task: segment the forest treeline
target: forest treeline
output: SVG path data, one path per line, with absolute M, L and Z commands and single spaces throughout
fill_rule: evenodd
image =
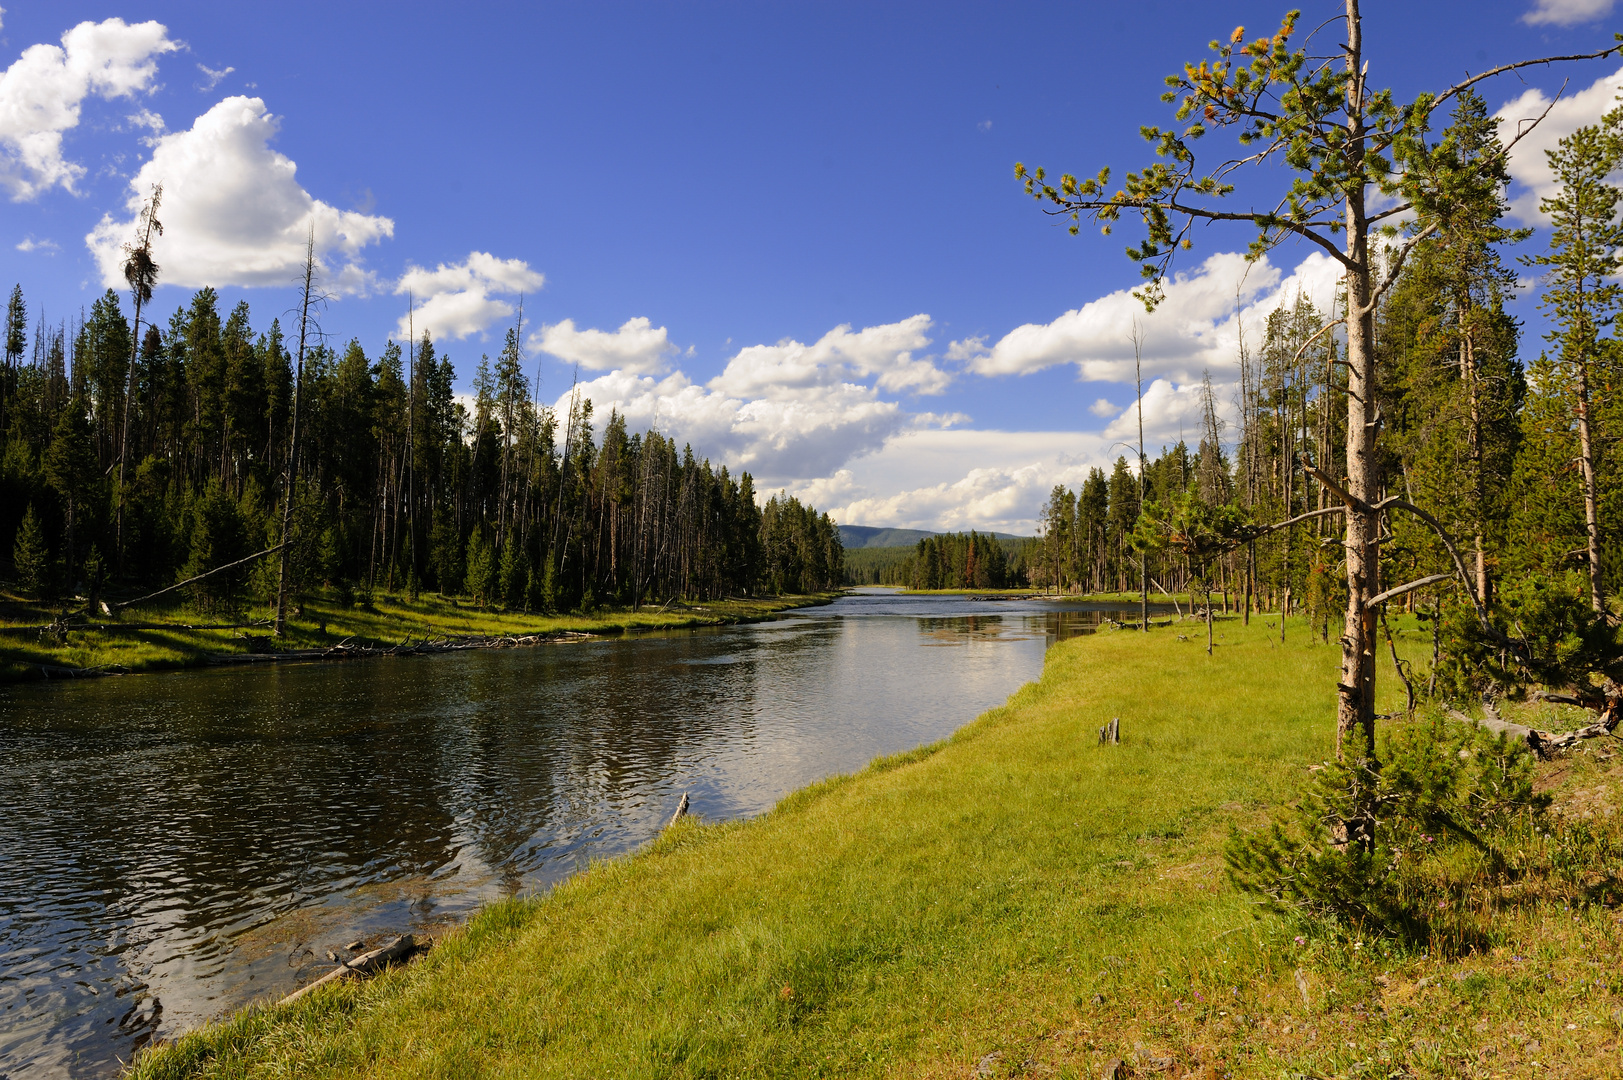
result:
M 1579 130 L 1550 155 L 1560 188 L 1542 207 L 1554 224 L 1547 251 L 1518 251 L 1530 232 L 1507 227 L 1503 167 L 1457 192 L 1450 229 L 1419 241 L 1376 310 L 1378 440 L 1385 493 L 1427 510 L 1453 539 L 1477 592 L 1490 606 L 1506 586 L 1536 579 L 1580 594 L 1597 609 L 1623 585 L 1623 351 L 1612 323 L 1623 302 L 1619 189 L 1609 181 L 1623 159 L 1623 113 L 1613 112 L 1599 125 Z M 1346 297 L 1338 296 L 1336 311 L 1321 311 L 1299 296 L 1270 314 L 1260 340 L 1239 342 L 1239 387 L 1231 410 L 1222 410 L 1205 382 L 1202 432 L 1193 452 L 1183 442 L 1146 460 L 1142 479 L 1125 456 L 1107 473 L 1095 468 L 1076 491 L 1056 486 L 1042 514 L 1042 532 L 1028 562 L 1034 585 L 1067 590 L 1137 589 L 1142 556 L 1152 592 L 1209 587 L 1234 595 L 1241 605 L 1308 614 L 1326 639 L 1347 601 L 1338 498 L 1311 474 L 1344 478 L 1347 416 L 1346 352 L 1335 331 Z M 1437 530 L 1412 514 L 1387 513 L 1380 548 L 1382 582 L 1406 582 L 1457 568 Z M 1464 156 L 1495 158 L 1497 129 L 1481 99 L 1466 93 L 1442 136 Z M 1539 302 L 1550 321 L 1544 347 L 1525 362 L 1522 328 L 1504 308 L 1518 288 L 1517 262 L 1540 280 Z M 1457 584 L 1443 581 L 1400 598 L 1410 610 L 1435 611 Z M 1322 515 L 1270 532 L 1261 527 L 1320 511 Z M 1238 430 L 1225 440 L 1224 411 L 1238 415 Z
M 470 409 L 453 394 L 454 364 L 428 336 L 369 355 L 359 342 L 306 347 L 297 401 L 298 455 L 288 534 L 292 588 L 326 587 L 363 597 L 374 591 L 433 590 L 511 609 L 558 610 L 837 588 L 843 576 L 842 542 L 830 517 L 780 493 L 759 504 L 751 475 L 717 467 L 658 431 L 631 433 L 617 412 L 601 419 L 588 398 L 574 397 L 564 416 L 536 402 L 514 327 L 496 359 L 479 359 Z M 297 334 L 285 334 L 278 319 L 255 330 L 246 302 L 224 313 L 212 288 L 201 289 L 163 325 L 142 325 L 138 347 L 118 295 L 110 289 L 73 323 L 33 321 L 20 284 L 9 295 L 0 381 L 0 552 L 24 594 L 45 597 L 170 584 L 278 545 L 294 425 Z M 252 598 L 268 603 L 277 593 L 278 559 L 262 558 L 189 589 L 201 607 L 233 610 Z
M 973 531 L 966 533 L 951 533 L 922 538 L 912 547 L 856 549 L 845 553 L 847 585 L 891 585 L 917 589 L 994 589 L 1022 587 L 1028 583 L 1024 556 L 1032 541 L 1028 539 L 1003 539 Z

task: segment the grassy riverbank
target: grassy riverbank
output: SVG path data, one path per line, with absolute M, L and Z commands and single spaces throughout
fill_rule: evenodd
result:
M 1337 649 L 1309 644 L 1299 623 L 1280 646 L 1276 627 L 1255 619 L 1249 629 L 1225 620 L 1211 659 L 1198 628 L 1104 633 L 1052 648 L 1042 678 L 947 741 L 799 791 L 756 821 L 711 825 L 683 822 L 638 856 L 601 863 L 544 896 L 496 904 L 418 963 L 365 984 L 343 984 L 286 1007 L 252 1009 L 140 1060 L 140 1080 L 198 1076 L 1099 1076 L 1108 1058 L 1124 1057 L 1140 1076 L 1167 1056 L 1176 1076 L 1615 1075 L 1621 1070 L 1617 911 L 1525 897 L 1505 904 L 1495 945 L 1464 957 L 1428 946 L 1303 937 L 1226 885 L 1219 850 L 1231 826 L 1256 826 L 1329 754 Z M 1551 766 L 1545 781 L 1614 801 L 1620 770 L 1595 747 Z M 1099 747 L 1095 729 L 1120 716 L 1124 744 Z M 1399 708 L 1402 691 L 1385 660 L 1384 712 Z
M 1110 602 L 1136 606 L 1140 601 L 1140 593 L 1061 593 L 1029 587 L 987 588 L 916 589 L 902 587 L 897 590 L 905 595 L 983 595 L 1014 596 L 1088 602 Z M 1152 594 L 1149 601 L 1153 604 L 1165 604 L 1171 602 L 1165 594 Z M 1187 603 L 1189 598 L 1187 593 L 1175 594 L 1179 602 Z
M 1123 610 L 1137 610 L 1142 600 L 1138 592 L 1060 593 L 1027 587 L 998 589 L 969 589 L 963 588 L 931 590 L 904 588 L 897 590 L 903 595 L 954 595 L 1003 596 L 1073 602 L 1116 604 Z M 1187 609 L 1202 598 L 1185 593 L 1169 594 L 1155 593 L 1148 598 L 1152 606 L 1166 607 L 1176 604 Z M 1220 594 L 1213 594 L 1213 609 L 1222 612 L 1222 599 Z M 1265 619 L 1271 616 L 1277 620 L 1277 613 L 1260 612 L 1253 615 L 1254 619 L 1260 616 Z
M 827 602 L 839 594 L 738 599 L 688 604 L 650 605 L 637 612 L 609 609 L 587 614 L 543 615 L 481 609 L 463 601 L 432 595 L 381 595 L 364 605 L 323 597 L 305 600 L 280 641 L 271 635 L 268 625 L 199 630 L 198 625 L 268 620 L 273 612 L 257 608 L 228 619 L 203 616 L 181 609 L 125 612 L 120 619 L 97 618 L 90 621 L 103 629 L 71 630 L 62 641 L 35 633 L 6 632 L 5 628 L 51 623 L 58 610 L 0 593 L 0 682 L 42 677 L 41 667 L 137 672 L 196 666 L 257 653 L 329 648 L 343 642 L 387 646 L 430 638 L 619 633 L 754 621 L 786 609 Z

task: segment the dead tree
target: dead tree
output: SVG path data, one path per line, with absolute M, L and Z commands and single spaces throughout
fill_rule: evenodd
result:
M 280 562 L 274 632 L 279 637 L 285 635 L 285 616 L 289 585 L 291 546 L 289 542 L 298 459 L 302 389 L 302 373 L 306 350 L 310 307 L 321 299 L 313 291 L 315 273 L 314 244 L 314 225 L 312 221 L 307 239 L 307 248 L 302 280 L 299 341 L 294 376 L 293 408 L 290 429 L 288 464 L 284 480 Z
M 133 292 L 134 324 L 118 456 L 118 489 L 115 534 L 118 573 L 121 578 L 124 572 L 124 536 L 125 466 L 128 449 L 131 408 L 135 395 L 137 367 L 140 345 L 140 327 L 142 307 L 151 299 L 160 268 L 153 258 L 151 248 L 154 233 L 162 236 L 163 228 L 156 215 L 162 198 L 162 183 L 153 187 L 151 196 L 141 211 L 137 227 L 139 237 L 135 245 L 125 245 L 126 256 L 122 270 Z

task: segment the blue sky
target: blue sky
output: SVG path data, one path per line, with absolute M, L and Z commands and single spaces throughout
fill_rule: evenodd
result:
M 132 195 L 157 177 L 168 185 L 157 310 L 168 314 L 204 282 L 251 304 L 258 329 L 290 308 L 298 239 L 314 216 L 331 291 L 324 328 L 375 353 L 398 328 L 409 298 L 467 379 L 481 352 L 495 352 L 520 292 L 544 401 L 565 393 L 576 364 L 595 401 L 692 440 L 696 449 L 859 524 L 1028 531 L 1046 491 L 1116 457 L 1134 394 L 1127 338 L 1136 270 L 1121 254 L 1126 237 L 1069 236 L 1022 194 L 1011 173 L 1016 160 L 1080 172 L 1147 161 L 1137 125 L 1164 120 L 1160 79 L 1238 25 L 1270 33 L 1284 9 L 1255 3 L 1201 6 L 1146 0 L 1135 4 L 625 4 L 475 5 L 10 3 L 0 22 L 0 285 L 21 281 L 33 313 L 70 318 L 101 292 L 108 257 L 130 233 Z M 1153 443 L 1192 429 L 1193 389 L 1206 369 L 1221 389 L 1233 378 L 1236 288 L 1247 328 L 1298 287 L 1327 302 L 1334 276 L 1324 259 L 1287 246 L 1247 274 L 1240 230 L 1203 229 L 1164 310 L 1146 324 L 1146 411 Z M 1365 31 L 1372 81 L 1406 97 L 1507 59 L 1600 48 L 1612 38 L 1611 0 L 1518 0 L 1512 3 L 1367 5 Z M 1543 147 L 1611 105 L 1619 61 L 1547 69 L 1489 86 L 1489 105 L 1525 116 L 1568 80 L 1566 96 L 1516 162 L 1518 212 L 1534 225 Z M 1524 300 L 1525 354 L 1536 349 L 1537 309 Z M 1304 28 L 1336 13 L 1307 6 Z

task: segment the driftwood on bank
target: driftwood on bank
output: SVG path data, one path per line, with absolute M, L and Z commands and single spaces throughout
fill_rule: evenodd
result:
M 1573 730 L 1564 732 L 1552 732 L 1508 721 L 1501 717 L 1491 699 L 1483 701 L 1484 717 L 1476 718 L 1454 710 L 1449 710 L 1449 715 L 1455 719 L 1478 726 L 1512 740 L 1523 742 L 1541 758 L 1547 758 L 1556 752 L 1570 749 L 1582 740 L 1612 735 L 1623 717 L 1623 702 L 1613 700 L 1608 702 L 1595 722 Z M 1575 700 L 1564 696 L 1547 694 L 1543 699 L 1568 704 L 1579 704 Z
M 674 826 L 682 818 L 688 813 L 690 804 L 688 794 L 685 790 L 676 810 L 666 828 Z
M 46 624 L 0 627 L 0 634 L 34 634 L 60 636 L 70 632 L 95 632 L 110 633 L 124 631 L 167 630 L 183 630 L 188 631 L 267 628 L 272 624 L 267 620 L 261 620 L 223 624 L 193 624 L 169 622 L 129 623 L 120 622 L 108 623 L 95 623 L 62 618 Z
M 389 965 L 408 958 L 420 948 L 413 935 L 405 934 L 384 946 L 347 961 L 341 962 L 337 968 L 283 998 L 280 1003 L 284 1005 L 295 1001 L 321 986 L 346 978 L 359 977 L 374 973 Z
M 563 641 L 584 640 L 593 635 L 565 631 L 516 636 L 508 635 L 479 635 L 413 640 L 408 638 L 393 646 L 355 642 L 349 637 L 331 647 L 234 654 L 211 654 L 208 661 L 215 664 L 230 664 L 287 661 L 348 659 L 373 657 L 426 655 L 471 650 L 527 647 Z

